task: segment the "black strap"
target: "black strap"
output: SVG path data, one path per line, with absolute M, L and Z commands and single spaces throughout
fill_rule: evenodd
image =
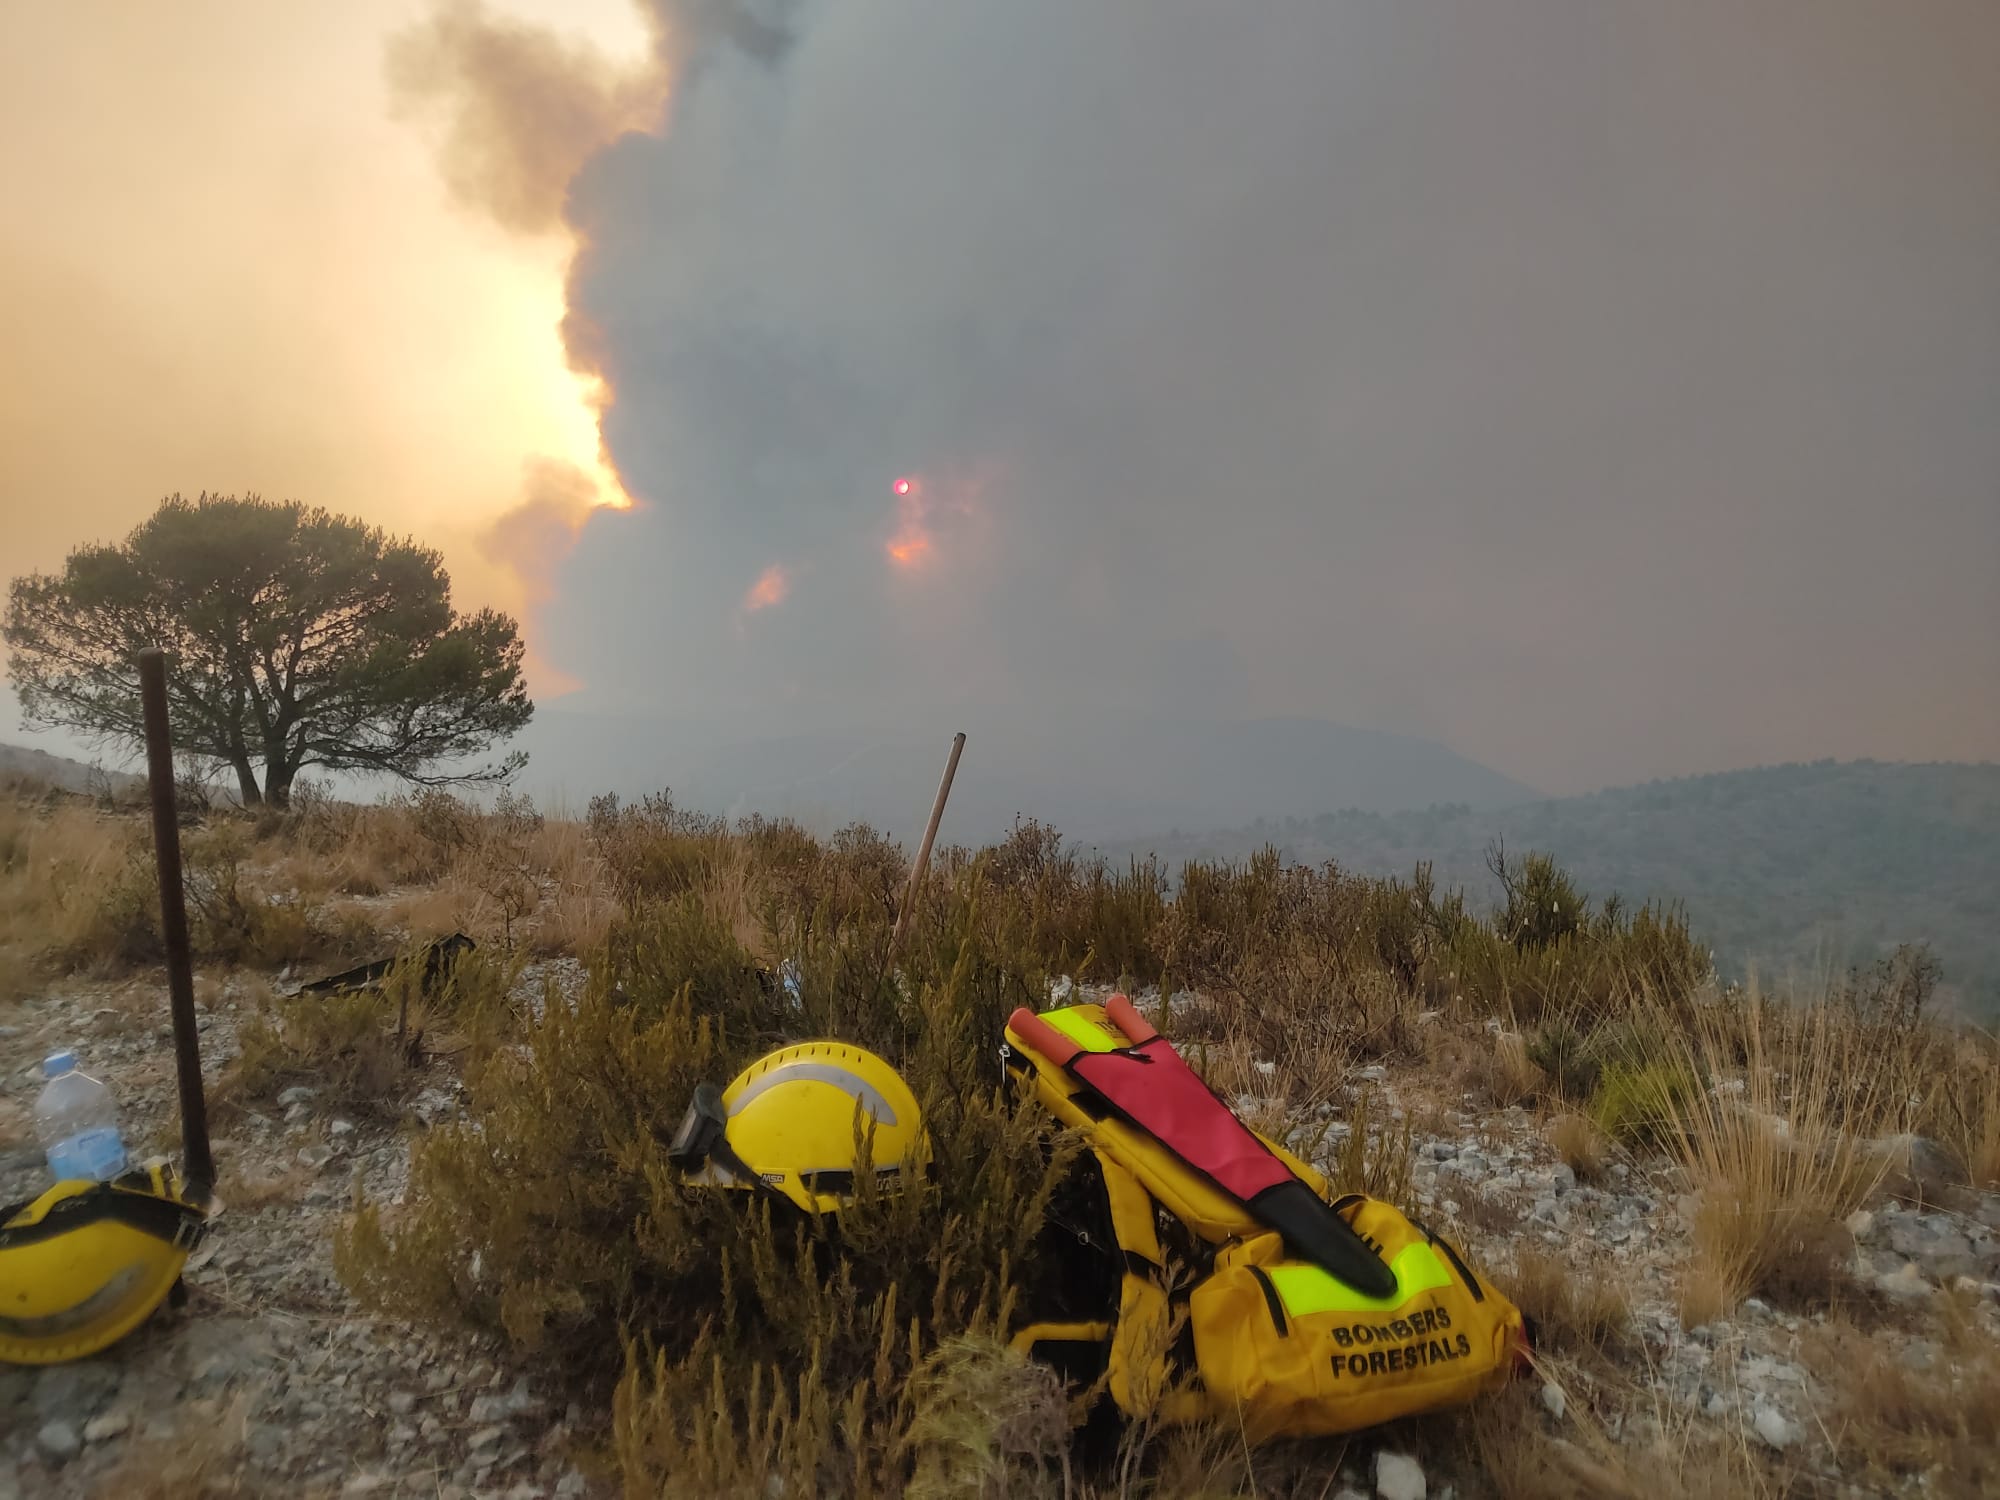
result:
M 760 1195 L 777 1204 L 796 1210 L 797 1206 L 790 1198 L 773 1186 L 741 1157 L 724 1136 L 713 1142 L 709 1149 L 709 1156 L 714 1162 Z
M 205 1232 L 206 1218 L 196 1207 L 151 1193 L 128 1191 L 107 1182 L 53 1204 L 39 1221 L 15 1226 L 10 1221 L 35 1200 L 29 1200 L 0 1211 L 0 1251 L 36 1244 L 99 1222 L 119 1223 L 160 1240 L 180 1250 L 192 1250 Z

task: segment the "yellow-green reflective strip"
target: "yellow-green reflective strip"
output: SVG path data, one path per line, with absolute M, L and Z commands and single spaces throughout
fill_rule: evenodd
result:
M 1413 1243 L 1398 1253 L 1391 1265 L 1399 1290 L 1381 1299 L 1366 1296 L 1314 1264 L 1289 1264 L 1264 1268 L 1289 1314 L 1298 1317 L 1326 1311 L 1386 1311 L 1395 1309 L 1422 1292 L 1452 1285 L 1452 1277 L 1436 1252 L 1427 1244 Z
M 1106 1052 L 1120 1049 L 1127 1041 L 1106 1018 L 1084 1015 L 1080 1006 L 1044 1013 L 1042 1019 L 1085 1050 L 1093 1052 Z

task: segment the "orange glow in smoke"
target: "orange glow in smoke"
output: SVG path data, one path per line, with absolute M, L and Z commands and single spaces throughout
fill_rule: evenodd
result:
M 918 482 L 910 477 L 898 477 L 890 487 L 896 499 L 899 519 L 898 528 L 885 546 L 889 558 L 901 568 L 914 568 L 929 560 L 933 553 L 933 541 L 926 523 L 929 508 Z
M 791 578 L 786 568 L 779 564 L 774 564 L 766 568 L 744 596 L 741 607 L 745 613 L 755 613 L 782 603 L 790 592 Z

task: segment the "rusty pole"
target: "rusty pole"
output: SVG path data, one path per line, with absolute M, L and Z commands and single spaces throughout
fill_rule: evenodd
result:
M 173 760 L 167 701 L 165 656 L 158 647 L 143 649 L 138 656 L 146 734 L 154 839 L 177 1068 L 183 1141 L 183 1169 L 190 1198 L 206 1200 L 214 1184 L 214 1170 L 208 1133 L 183 885 Z
M 961 753 L 966 743 L 966 734 L 956 733 L 930 817 L 912 871 L 904 902 L 893 931 L 890 951 L 892 959 L 898 953 L 927 871 L 933 845 L 953 782 Z

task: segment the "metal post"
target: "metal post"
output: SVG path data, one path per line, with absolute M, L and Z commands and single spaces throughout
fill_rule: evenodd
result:
M 892 934 L 891 955 L 898 953 L 927 871 L 933 845 L 953 782 L 961 753 L 966 742 L 966 735 L 961 731 L 955 735 L 947 763 L 912 871 L 904 902 Z
M 208 1134 L 181 863 L 174 770 L 167 701 L 165 657 L 158 647 L 149 647 L 138 654 L 146 735 L 154 838 L 178 1078 L 184 1156 L 183 1169 L 189 1196 L 198 1201 L 208 1198 L 215 1178 Z

